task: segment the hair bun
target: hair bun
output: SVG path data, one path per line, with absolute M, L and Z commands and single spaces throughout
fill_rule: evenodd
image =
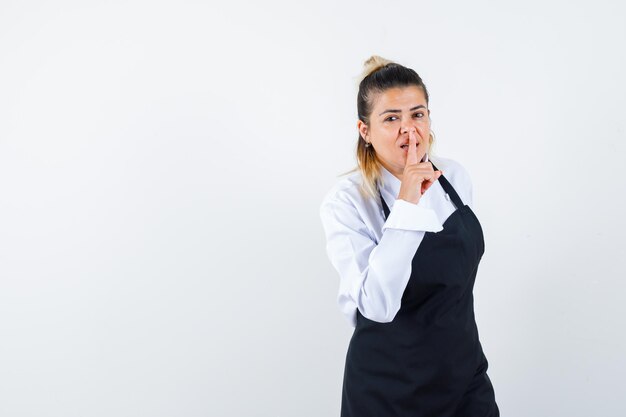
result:
M 393 61 L 389 60 L 377 55 L 373 55 L 364 62 L 364 68 L 359 81 L 361 81 L 368 76 L 379 69 L 389 64 L 394 63 Z

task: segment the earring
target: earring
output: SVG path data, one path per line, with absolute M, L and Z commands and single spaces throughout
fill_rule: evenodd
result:
M 365 146 L 366 148 L 371 147 L 371 142 L 366 142 Z

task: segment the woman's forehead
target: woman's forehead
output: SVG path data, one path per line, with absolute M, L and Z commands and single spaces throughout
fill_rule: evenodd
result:
M 422 89 L 416 86 L 409 86 L 407 87 L 398 87 L 390 88 L 378 94 L 375 98 L 375 103 L 374 107 L 377 109 L 384 107 L 394 106 L 394 109 L 401 110 L 405 108 L 408 109 L 420 104 L 424 106 L 427 105 L 424 93 L 423 93 Z

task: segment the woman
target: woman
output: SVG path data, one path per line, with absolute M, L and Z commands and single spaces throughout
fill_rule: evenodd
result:
M 359 135 L 357 149 L 358 167 L 334 186 L 324 198 L 320 212 L 327 240 L 327 254 L 341 277 L 338 301 L 342 312 L 355 329 L 348 348 L 344 373 L 341 417 L 391 416 L 482 417 L 499 417 L 493 386 L 487 374 L 488 363 L 480 343 L 473 308 L 473 288 L 479 262 L 484 252 L 484 243 L 481 225 L 472 210 L 472 185 L 468 173 L 461 164 L 451 159 L 434 156 L 430 152 L 434 137 L 430 128 L 429 96 L 425 85 L 416 71 L 374 55 L 366 63 L 357 98 Z

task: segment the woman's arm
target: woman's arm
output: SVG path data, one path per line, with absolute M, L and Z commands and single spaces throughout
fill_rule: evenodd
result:
M 371 320 L 379 322 L 391 322 L 400 309 L 402 296 L 411 274 L 412 261 L 417 249 L 423 238 L 426 230 L 436 232 L 443 229 L 434 210 L 399 199 L 395 202 L 388 218 L 384 224 L 380 241 L 376 245 L 356 208 L 350 201 L 335 196 L 324 201 L 320 209 L 320 213 L 327 240 L 327 255 L 340 276 L 340 284 L 338 300 L 345 316 L 350 317 L 355 314 L 354 307 L 358 308 L 362 315 Z

